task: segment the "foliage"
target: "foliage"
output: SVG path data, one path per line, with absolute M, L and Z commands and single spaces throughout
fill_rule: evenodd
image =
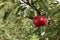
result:
M 56 0 L 28 0 L 29 2 L 30 3 L 25 3 L 20 1 L 21 0 L 0 0 L 0 40 L 59 40 L 60 38 L 60 5 L 57 1 L 56 3 Z M 44 27 L 40 28 L 36 28 L 33 23 L 32 21 L 34 21 L 32 19 L 34 16 L 41 15 L 41 14 L 46 16 L 47 20 L 49 23 L 47 23 Z M 41 28 L 43 33 L 44 32 L 46 33 L 41 37 L 40 33 L 41 35 Z M 31 3 L 33 5 L 28 4 Z M 50 17 L 50 21 L 49 19 Z

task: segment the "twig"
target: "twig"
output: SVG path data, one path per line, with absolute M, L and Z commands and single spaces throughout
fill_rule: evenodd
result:
M 31 3 L 27 0 L 26 1 L 28 2 L 26 2 L 23 0 L 21 0 L 32 8 L 37 12 L 37 15 L 41 15 L 41 12 Z

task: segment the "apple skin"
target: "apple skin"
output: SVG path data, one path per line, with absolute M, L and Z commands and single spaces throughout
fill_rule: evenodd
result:
M 33 24 L 37 27 L 44 26 L 47 22 L 47 20 L 45 16 L 41 15 L 39 16 L 35 16 L 33 19 Z

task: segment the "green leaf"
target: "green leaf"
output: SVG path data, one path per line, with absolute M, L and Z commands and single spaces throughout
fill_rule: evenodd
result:
M 24 11 L 27 7 L 24 7 L 24 9 L 23 7 L 21 11 Z
M 60 9 L 57 9 L 51 16 L 51 17 L 60 12 Z
M 18 17 L 19 10 L 20 12 L 20 7 L 18 5 L 15 10 L 16 17 L 17 15 Z
M 0 3 L 0 9 L 4 7 L 6 3 L 7 2 L 2 2 L 4 3 Z
M 18 17 L 20 15 L 18 14 L 21 10 L 22 13 L 26 8 L 27 7 L 17 6 L 15 13 Z
M 5 21 L 9 15 L 11 11 L 9 8 L 5 13 L 4 16 L 3 21 Z

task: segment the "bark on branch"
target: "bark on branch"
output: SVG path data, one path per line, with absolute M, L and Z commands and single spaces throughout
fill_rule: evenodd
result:
M 37 15 L 41 15 L 41 13 L 32 3 L 31 1 L 31 3 L 27 0 L 25 0 L 27 1 L 21 0 L 32 8 L 37 12 Z

